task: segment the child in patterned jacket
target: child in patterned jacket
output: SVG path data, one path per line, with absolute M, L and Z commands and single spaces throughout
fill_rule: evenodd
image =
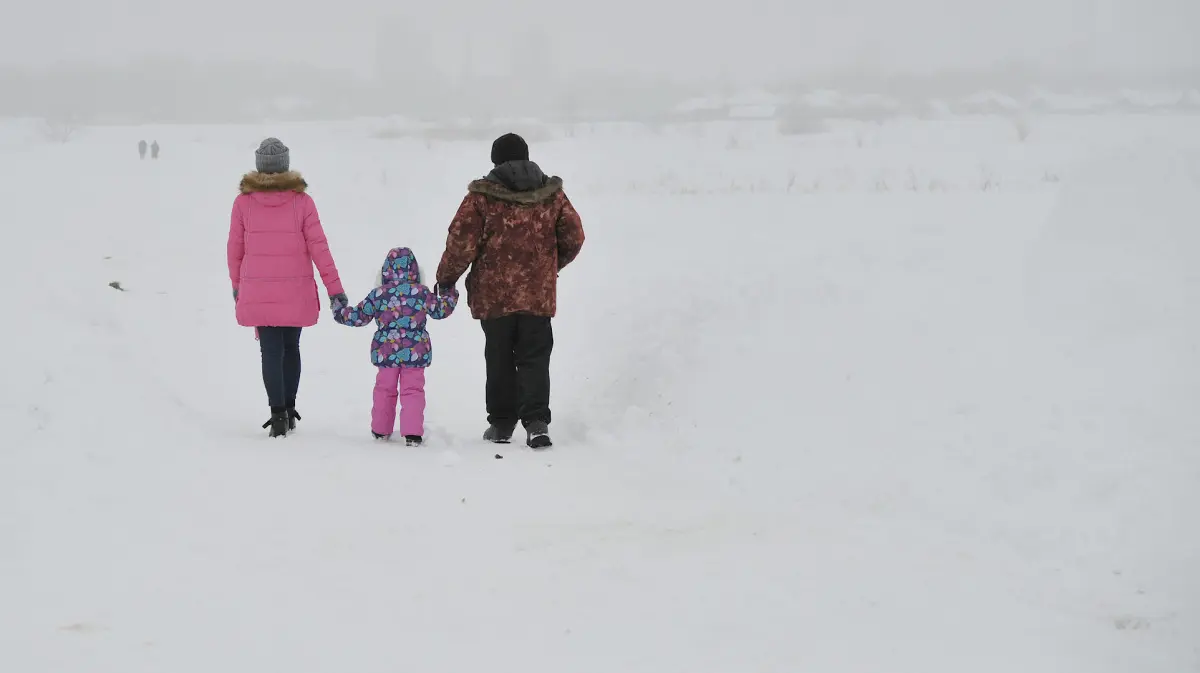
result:
M 419 445 L 423 442 L 425 401 L 425 370 L 431 363 L 431 342 L 426 326 L 427 318 L 444 319 L 452 314 L 459 297 L 457 290 L 432 291 L 422 283 L 422 275 L 417 261 L 410 248 L 398 247 L 390 251 L 383 265 L 378 287 L 355 307 L 336 299 L 332 305 L 335 321 L 345 326 L 362 327 L 374 322 L 377 326 L 370 352 L 371 361 L 378 369 L 373 395 L 371 430 L 377 440 L 389 440 L 394 429 L 398 401 L 400 406 L 400 430 L 409 446 Z

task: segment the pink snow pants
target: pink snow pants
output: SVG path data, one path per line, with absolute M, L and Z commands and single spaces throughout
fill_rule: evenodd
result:
M 398 401 L 400 406 L 400 435 L 424 436 L 423 424 L 426 405 L 425 392 L 425 369 L 419 368 L 379 367 L 377 371 L 377 375 L 373 393 L 372 418 L 371 423 L 373 432 L 384 435 L 393 434 Z

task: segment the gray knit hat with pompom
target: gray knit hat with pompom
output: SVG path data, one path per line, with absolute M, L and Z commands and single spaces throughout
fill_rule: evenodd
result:
M 278 139 L 272 137 L 264 139 L 255 153 L 257 171 L 261 173 L 283 173 L 289 171 L 290 161 L 289 148 Z

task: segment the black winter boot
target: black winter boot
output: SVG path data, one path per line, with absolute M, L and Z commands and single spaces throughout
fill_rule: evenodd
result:
M 270 419 L 262 425 L 263 429 L 270 428 L 269 437 L 273 437 L 286 436 L 289 429 L 289 418 L 286 408 L 273 407 Z
M 546 449 L 552 447 L 552 442 L 548 434 L 548 424 L 540 421 L 534 421 L 526 424 L 527 438 L 527 447 L 534 449 Z
M 516 426 L 506 426 L 502 427 L 497 425 L 490 425 L 483 435 L 483 440 L 499 444 L 506 444 L 510 442 Z
M 390 440 L 390 435 L 386 434 L 382 434 L 372 431 L 372 434 L 375 439 L 381 441 L 386 441 Z
M 412 447 L 417 446 L 421 446 L 423 442 L 423 438 L 421 436 L 411 435 L 406 435 L 405 438 L 407 446 Z

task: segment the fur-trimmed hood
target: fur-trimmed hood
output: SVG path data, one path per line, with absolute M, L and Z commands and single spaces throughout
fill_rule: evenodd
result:
M 471 182 L 468 186 L 468 192 L 480 193 L 504 201 L 521 204 L 530 204 L 541 203 L 551 200 L 563 187 L 562 179 L 556 176 L 547 177 L 536 163 L 524 159 L 500 164 L 483 179 Z
M 308 185 L 299 172 L 291 171 L 280 173 L 263 173 L 255 171 L 246 174 L 242 177 L 239 187 L 240 193 L 245 194 L 268 192 L 288 192 L 305 193 Z
M 522 204 L 533 204 L 546 202 L 553 198 L 563 187 L 563 180 L 556 176 L 552 176 L 547 179 L 546 184 L 531 191 L 514 191 L 501 184 L 485 179 L 475 180 L 468 185 L 468 192 L 479 193 L 505 201 Z

